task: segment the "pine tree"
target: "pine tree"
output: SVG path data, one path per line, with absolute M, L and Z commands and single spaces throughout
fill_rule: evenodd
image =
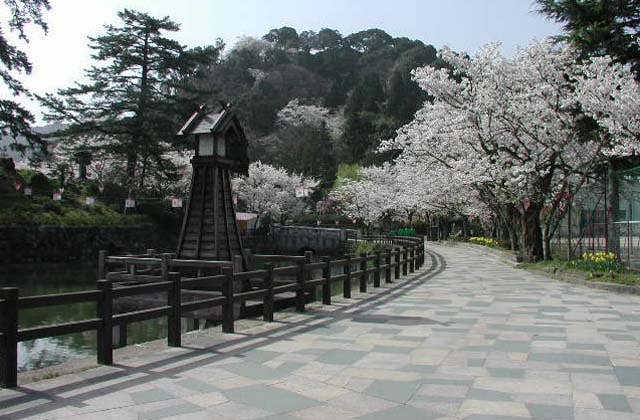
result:
M 537 0 L 539 13 L 544 14 L 562 24 L 567 35 L 559 38 L 568 40 L 582 51 L 585 56 L 598 55 L 611 55 L 621 62 L 631 64 L 637 75 L 640 75 L 640 46 L 637 39 L 640 34 L 640 0 Z
M 9 94 L 14 97 L 25 96 L 30 96 L 29 92 L 18 79 L 14 77 L 15 72 L 29 74 L 33 67 L 25 52 L 10 43 L 6 36 L 7 30 L 17 32 L 19 39 L 25 42 L 29 41 L 25 31 L 26 27 L 31 24 L 40 27 L 46 33 L 47 25 L 42 16 L 42 11 L 50 9 L 49 0 L 5 0 L 6 14 L 11 17 L 0 28 L 0 78 L 4 83 Z M 13 140 L 19 136 L 24 136 L 30 145 L 34 146 L 40 142 L 39 137 L 31 131 L 30 125 L 35 121 L 32 114 L 14 99 L 0 98 L 0 134 L 11 137 L 10 144 L 5 145 L 6 137 L 0 140 L 0 147 L 8 146 L 14 150 L 24 151 L 26 145 L 17 143 Z
M 62 134 L 68 142 L 89 137 L 100 140 L 97 145 L 112 156 L 126 162 L 127 187 L 134 188 L 134 180 L 141 189 L 150 170 L 165 168 L 162 155 L 170 146 L 178 126 L 194 108 L 198 92 L 193 89 L 192 80 L 202 66 L 216 59 L 222 46 L 188 50 L 177 42 L 163 35 L 167 32 L 177 32 L 180 26 L 166 17 L 159 19 L 146 14 L 126 9 L 117 15 L 122 21 L 120 26 L 106 25 L 104 35 L 89 38 L 95 64 L 85 72 L 89 83 L 77 83 L 72 87 L 59 90 L 56 96 L 50 94 L 41 99 L 49 111 L 45 117 L 50 120 L 63 120 L 71 125 Z

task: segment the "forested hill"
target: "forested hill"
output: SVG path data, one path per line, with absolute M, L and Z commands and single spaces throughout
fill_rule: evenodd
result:
M 422 65 L 439 65 L 435 48 L 420 41 L 401 37 L 395 38 L 380 29 L 370 29 L 344 36 L 332 29 L 299 32 L 290 26 L 269 31 L 262 39 L 244 38 L 223 55 L 206 72 L 202 87 L 212 92 L 212 99 L 230 101 L 239 112 L 250 140 L 250 158 L 260 160 L 330 181 L 333 177 L 338 163 L 376 164 L 389 158 L 373 153 L 381 140 L 393 136 L 396 129 L 410 120 L 425 97 L 411 77 L 411 70 Z

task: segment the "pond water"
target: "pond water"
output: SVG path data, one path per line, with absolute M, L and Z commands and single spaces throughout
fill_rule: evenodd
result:
M 14 286 L 19 288 L 19 296 L 25 296 L 60 293 L 96 289 L 96 268 L 92 266 L 35 264 L 33 265 L 7 266 L 0 268 L 0 287 Z M 24 371 L 42 368 L 77 358 L 96 356 L 96 332 L 86 332 L 26 341 L 18 343 L 18 371 Z M 96 305 L 92 303 L 78 303 L 80 304 L 53 306 L 19 311 L 19 328 L 25 328 L 91 318 L 96 316 Z M 129 324 L 127 330 L 128 344 L 143 342 L 166 336 L 166 319 L 159 319 Z

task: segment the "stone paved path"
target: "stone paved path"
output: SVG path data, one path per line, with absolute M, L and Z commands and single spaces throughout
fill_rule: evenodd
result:
M 278 314 L 277 322 L 269 325 L 257 322 L 240 334 L 199 333 L 186 336 L 187 349 L 166 349 L 126 360 L 119 364 L 31 384 L 16 390 L 0 390 L 0 418 L 33 418 L 148 419 L 174 417 L 184 419 L 330 419 L 349 418 L 402 420 L 407 419 L 640 419 L 640 297 L 616 294 L 563 283 L 510 267 L 474 248 L 428 245 L 434 253 L 434 263 L 400 287 L 365 295 L 327 307 L 318 307 L 306 314 Z

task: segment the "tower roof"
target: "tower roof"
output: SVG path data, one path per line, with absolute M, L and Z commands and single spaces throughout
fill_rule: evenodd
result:
M 178 132 L 177 135 L 182 136 L 193 134 L 217 133 L 223 130 L 226 124 L 225 124 L 232 116 L 232 112 L 225 108 L 220 111 L 207 110 L 206 105 L 202 105 L 199 110 L 195 112 Z

